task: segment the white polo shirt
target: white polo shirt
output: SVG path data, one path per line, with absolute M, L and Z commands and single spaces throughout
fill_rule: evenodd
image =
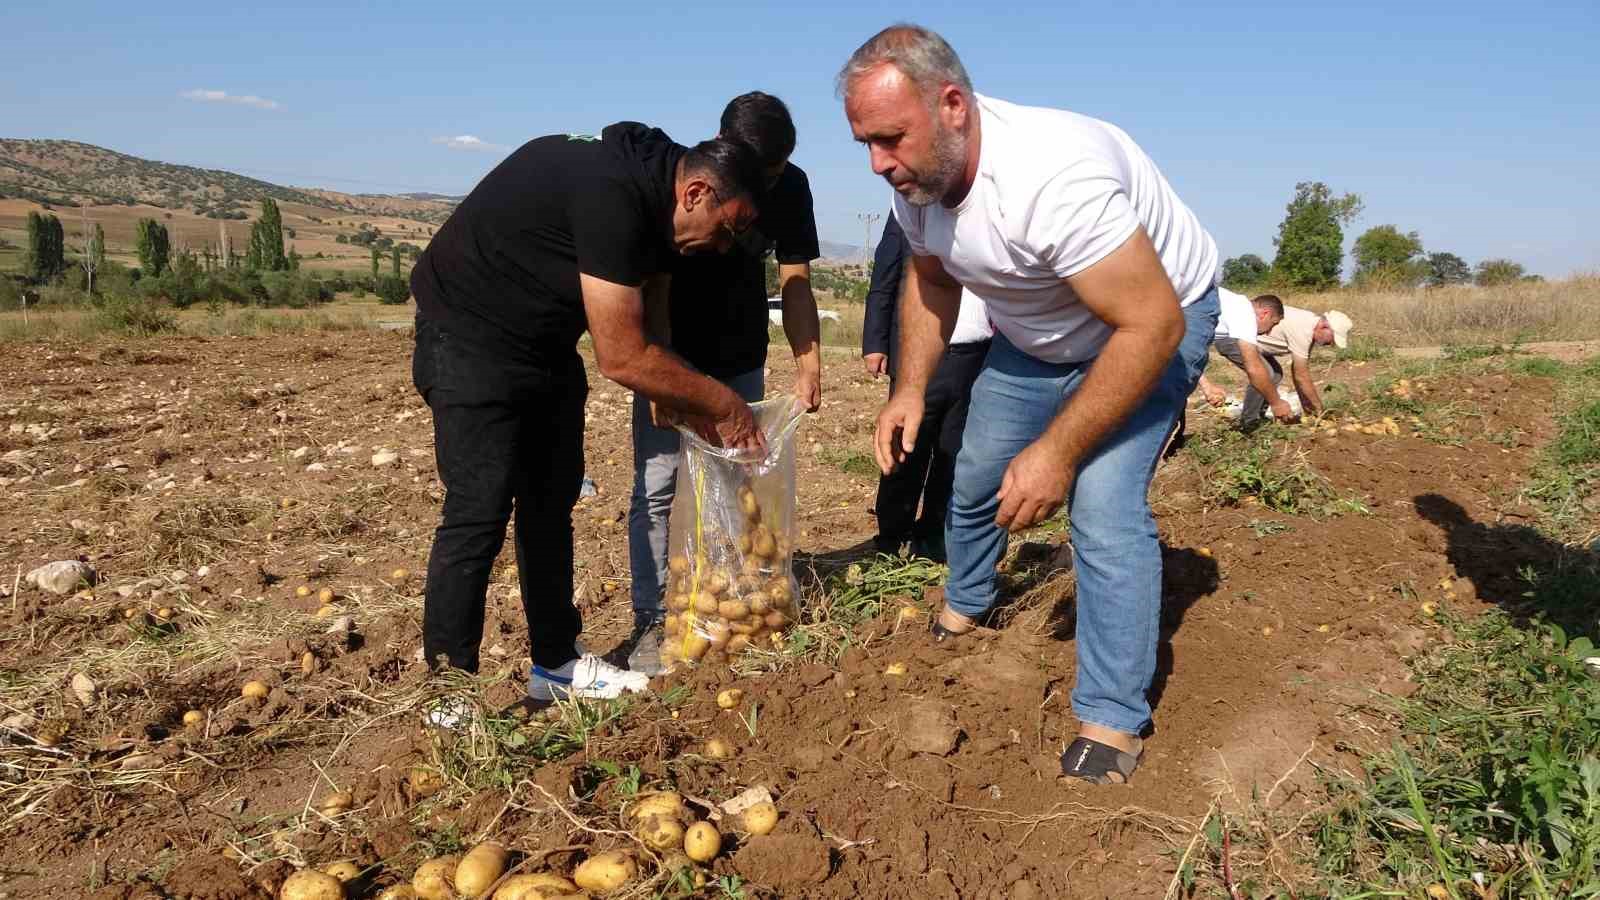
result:
M 1226 338 L 1259 346 L 1257 324 L 1254 307 L 1249 298 L 1244 295 L 1219 287 L 1220 314 L 1214 337 L 1214 341 Z
M 981 151 L 976 181 L 957 208 L 911 206 L 896 193 L 893 209 L 914 254 L 938 256 L 949 274 L 985 301 L 993 327 L 1020 349 L 1044 362 L 1079 362 L 1095 358 L 1113 330 L 1083 305 L 1063 279 L 1089 268 L 1121 246 L 1141 224 L 1147 232 L 1180 300 L 1185 306 L 1203 296 L 1215 283 L 1219 259 L 1214 241 L 1172 189 L 1153 162 L 1123 131 L 1107 123 L 1067 111 L 1017 105 L 979 95 L 975 96 L 981 124 Z

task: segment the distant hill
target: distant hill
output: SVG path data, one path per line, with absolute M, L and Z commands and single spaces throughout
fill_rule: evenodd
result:
M 216 219 L 244 219 L 259 200 L 267 198 L 356 215 L 395 217 L 436 224 L 444 222 L 455 205 L 455 199 L 435 194 L 374 195 L 345 193 L 321 189 L 286 187 L 230 172 L 150 161 L 81 142 L 54 140 L 0 139 L 0 197 L 20 198 L 40 203 L 75 206 L 85 202 L 96 205 L 145 205 L 174 210 L 191 210 L 199 216 Z
M 863 256 L 863 250 L 861 246 L 828 241 L 819 241 L 819 246 L 824 260 L 837 263 L 861 264 Z

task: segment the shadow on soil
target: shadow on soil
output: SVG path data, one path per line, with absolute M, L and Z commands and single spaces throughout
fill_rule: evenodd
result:
M 1600 633 L 1600 552 L 1565 546 L 1524 525 L 1491 525 L 1474 521 L 1462 506 L 1438 494 L 1422 494 L 1413 501 L 1420 516 L 1445 531 L 1448 559 L 1458 573 L 1471 581 L 1479 599 L 1497 604 L 1521 622 L 1538 618 L 1561 626 L 1569 635 L 1584 634 L 1593 637 Z

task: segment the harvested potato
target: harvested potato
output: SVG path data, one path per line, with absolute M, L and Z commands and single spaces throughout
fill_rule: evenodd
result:
M 477 845 L 462 858 L 455 868 L 454 881 L 455 890 L 465 897 L 478 898 L 504 873 L 510 853 L 505 846 L 493 841 L 486 841 Z
M 363 869 L 352 861 L 340 861 L 324 867 L 323 871 L 327 874 L 333 876 L 343 883 L 349 883 L 359 878 Z
M 688 571 L 688 560 L 682 556 L 676 556 L 669 559 L 668 566 L 670 572 L 674 575 L 685 575 Z
M 678 643 L 678 652 L 685 660 L 697 661 L 704 657 L 710 646 L 710 641 L 705 637 L 690 629 Z
M 748 556 L 752 551 L 752 544 L 750 536 L 746 533 L 739 536 L 738 543 L 739 552 L 741 556 Z
M 300 670 L 304 676 L 309 676 L 315 673 L 320 666 L 320 662 L 317 656 L 312 652 L 308 650 L 302 654 L 300 662 Z
M 755 556 L 770 559 L 776 555 L 776 540 L 772 532 L 765 524 L 756 526 L 751 535 L 752 552 Z
M 743 689 L 733 688 L 722 690 L 718 695 L 716 699 L 717 704 L 721 709 L 730 710 L 738 706 L 742 700 L 744 693 Z
M 764 835 L 770 833 L 776 826 L 778 819 L 778 812 L 774 804 L 768 800 L 753 805 L 739 814 L 737 821 L 738 827 L 751 835 Z
M 735 582 L 735 587 L 738 594 L 742 596 L 750 594 L 762 590 L 762 583 L 758 576 L 744 574 L 740 574 Z
M 318 593 L 318 599 L 323 604 L 329 604 L 333 602 L 336 596 L 334 590 L 325 586 Z
M 398 582 L 406 581 L 410 578 L 410 574 L 408 570 L 404 568 L 396 568 L 390 573 L 391 580 Z
M 792 547 L 791 543 L 788 538 L 779 534 L 776 538 L 776 552 L 774 556 L 774 561 L 785 559 L 791 555 Z
M 755 634 L 760 627 L 760 623 L 747 620 L 733 622 L 728 625 L 734 634 L 749 636 Z
M 638 871 L 637 865 L 631 857 L 619 851 L 606 851 L 590 857 L 577 867 L 572 879 L 580 889 L 603 894 L 614 892 L 636 878 Z
M 302 598 L 309 597 L 312 593 L 312 589 L 306 585 L 302 585 L 296 588 L 295 593 L 296 597 Z
M 688 857 L 697 862 L 708 862 L 720 852 L 722 843 L 721 835 L 712 823 L 702 820 L 690 827 L 683 837 L 683 848 Z
M 430 769 L 419 767 L 409 770 L 407 777 L 407 785 L 413 797 L 420 798 L 425 798 L 433 795 L 444 787 L 444 779 L 440 774 Z
M 284 881 L 279 894 L 281 900 L 343 900 L 346 895 L 344 887 L 340 879 L 327 873 L 309 869 L 303 869 L 292 874 Z
M 182 722 L 185 726 L 195 726 L 201 724 L 205 721 L 205 714 L 198 710 L 192 709 L 183 713 Z
M 772 610 L 765 615 L 764 620 L 767 627 L 775 630 L 783 628 L 788 622 L 787 616 L 781 610 Z
M 580 889 L 571 881 L 553 873 L 542 873 L 520 874 L 510 876 L 495 892 L 492 900 L 540 900 L 574 894 Z
M 742 513 L 749 519 L 753 521 L 759 519 L 760 513 L 759 501 L 751 487 L 746 485 L 739 488 L 738 497 Z
M 731 577 L 725 570 L 716 569 L 706 578 L 703 588 L 704 592 L 714 595 L 719 595 L 727 591 L 731 583 Z
M 771 607 L 769 596 L 764 592 L 759 590 L 748 593 L 744 599 L 747 604 L 750 613 L 756 615 L 765 615 Z
M 642 819 L 636 827 L 635 832 L 641 840 L 655 849 L 664 851 L 682 847 L 685 835 L 684 825 L 677 817 L 670 815 L 650 815 Z
M 736 654 L 742 652 L 750 647 L 751 643 L 751 639 L 749 635 L 739 633 L 735 633 L 730 639 L 725 651 L 730 655 Z
M 663 624 L 664 630 L 668 633 L 675 633 L 679 628 L 681 619 L 676 612 L 670 612 L 663 618 Z
M 718 614 L 719 602 L 714 595 L 707 593 L 695 593 L 692 598 L 692 604 L 695 611 L 700 614 L 708 616 Z
M 751 555 L 745 558 L 741 567 L 743 574 L 755 576 L 762 574 L 764 566 L 764 561 L 759 556 Z
M 706 742 L 703 755 L 711 759 L 723 760 L 731 758 L 734 754 L 734 749 L 727 741 L 719 737 L 713 737 Z
M 669 594 L 667 601 L 667 608 L 673 612 L 682 612 L 688 609 L 690 605 L 690 596 L 686 593 L 675 593 Z
M 451 881 L 454 871 L 460 860 L 458 856 L 450 855 L 433 859 L 421 864 L 414 873 L 411 886 L 419 900 L 454 900 L 455 895 Z
M 164 606 L 157 609 L 155 613 L 156 618 L 164 622 L 169 620 L 174 616 L 174 611 L 169 607 Z
M 742 600 L 721 600 L 716 610 L 717 614 L 730 621 L 740 620 L 748 617 L 750 610 L 749 605 Z
M 681 795 L 672 791 L 659 791 L 643 795 L 627 810 L 630 819 L 641 819 L 648 816 L 680 816 L 685 808 Z
M 318 805 L 318 810 L 325 815 L 331 816 L 346 812 L 354 806 L 354 797 L 352 792 L 346 791 L 338 791 L 325 796 Z
M 883 673 L 887 676 L 903 676 L 907 674 L 908 668 L 906 662 L 891 662 L 885 669 Z
M 258 680 L 252 680 L 246 682 L 241 689 L 241 694 L 245 699 L 258 700 L 265 699 L 271 691 L 265 682 Z
M 385 889 L 377 896 L 376 900 L 417 900 L 417 895 L 414 889 L 409 885 L 395 885 Z

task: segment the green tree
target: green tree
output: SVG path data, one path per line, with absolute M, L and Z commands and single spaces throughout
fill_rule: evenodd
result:
M 1455 254 L 1447 252 L 1435 252 L 1427 255 L 1428 278 L 1427 282 L 1430 287 L 1436 287 L 1470 283 L 1472 279 L 1472 270 L 1464 260 Z
M 44 282 L 53 279 L 65 269 L 64 250 L 64 231 L 57 216 L 30 212 L 27 219 L 27 250 L 25 270 L 28 278 L 36 282 Z
M 1274 279 L 1287 286 L 1304 289 L 1320 290 L 1335 286 L 1339 283 L 1343 252 L 1343 227 L 1360 215 L 1362 204 L 1358 195 L 1351 194 L 1335 197 L 1327 185 L 1320 182 L 1299 182 L 1274 242 L 1278 249 L 1272 266 Z
M 380 303 L 391 305 L 403 304 L 408 300 L 410 295 L 408 282 L 403 278 L 395 275 L 383 275 L 377 281 L 375 292 L 378 296 Z
M 375 247 L 370 248 L 371 274 L 371 279 L 375 291 L 379 275 L 379 250 Z
M 253 271 L 283 271 L 289 268 L 287 257 L 284 250 L 283 229 L 280 211 L 275 201 L 269 198 L 261 200 L 261 215 L 252 227 L 246 253 L 246 268 Z
M 398 245 L 392 249 L 391 272 L 392 276 L 397 279 L 401 277 L 401 252 Z
M 1422 282 L 1428 273 L 1427 263 L 1423 258 L 1423 245 L 1417 232 L 1401 233 L 1396 226 L 1386 224 L 1370 228 L 1356 239 L 1352 251 L 1356 264 L 1354 279 L 1357 283 L 1380 286 L 1413 287 Z
M 1491 259 L 1482 261 L 1477 265 L 1474 282 L 1480 286 L 1493 286 L 1524 280 L 1525 270 L 1521 264 L 1507 259 Z
M 290 271 L 298 271 L 301 266 L 302 258 L 295 248 L 291 244 L 287 257 L 287 269 Z
M 1259 256 L 1254 254 L 1245 254 L 1225 260 L 1222 267 L 1222 285 L 1232 290 L 1243 290 L 1261 285 L 1267 280 L 1271 270 L 1269 264 Z
M 146 218 L 139 221 L 136 228 L 136 248 L 139 259 L 142 277 L 158 278 L 167 268 L 170 261 L 170 243 L 167 228 L 155 220 Z
M 80 264 L 84 270 L 87 277 L 87 293 L 94 294 L 94 277 L 96 272 L 104 268 L 105 262 L 105 238 L 103 228 L 99 223 L 95 223 L 86 241 Z

